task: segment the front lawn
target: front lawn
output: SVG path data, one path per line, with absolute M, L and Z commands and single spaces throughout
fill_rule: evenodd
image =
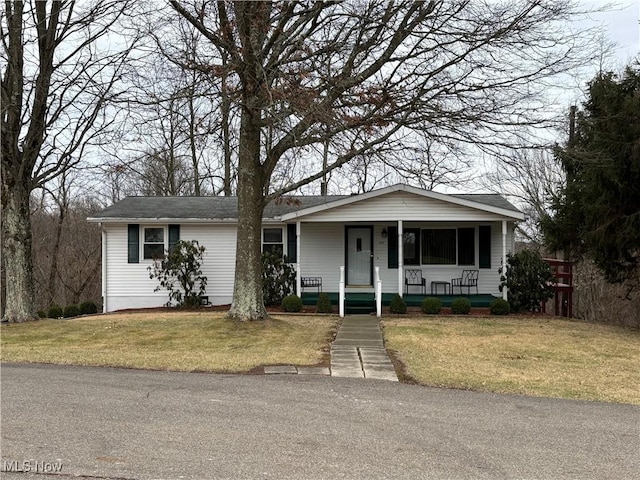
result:
M 142 313 L 112 314 L 65 320 L 44 320 L 19 324 L 10 324 L 1 326 L 1 344 L 0 357 L 1 361 L 105 366 L 184 371 L 229 372 L 246 372 L 262 365 L 290 364 L 295 365 L 316 365 L 327 361 L 329 345 L 336 330 L 337 318 L 324 316 L 275 316 L 267 322 L 235 323 L 225 318 L 222 312 L 146 312 Z
M 387 349 L 403 364 L 406 379 L 427 385 L 483 391 L 640 404 L 640 332 L 626 328 L 547 317 L 528 317 L 513 316 L 475 318 L 453 317 L 429 317 L 418 319 L 384 319 L 384 335 Z

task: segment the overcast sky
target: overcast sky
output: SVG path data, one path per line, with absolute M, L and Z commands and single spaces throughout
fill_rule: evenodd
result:
M 640 0 L 620 0 L 608 11 L 591 15 L 590 21 L 595 25 L 601 24 L 606 27 L 610 39 L 618 44 L 616 51 L 616 59 L 622 65 L 626 64 L 631 59 L 638 55 L 640 48 Z M 609 2 L 598 0 L 584 0 L 580 3 L 583 3 L 590 8 L 598 8 L 607 5 Z

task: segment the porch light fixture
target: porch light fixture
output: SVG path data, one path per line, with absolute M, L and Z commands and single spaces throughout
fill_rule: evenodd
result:
M 381 231 L 382 238 L 387 238 L 388 233 L 386 228 L 387 227 L 383 228 L 382 233 Z

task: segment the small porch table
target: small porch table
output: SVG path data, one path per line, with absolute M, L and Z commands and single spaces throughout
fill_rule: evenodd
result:
M 451 286 L 450 282 L 444 281 L 432 281 L 431 284 L 431 294 L 433 295 L 438 293 L 438 288 L 439 286 L 443 286 L 444 294 L 446 295 L 451 293 Z

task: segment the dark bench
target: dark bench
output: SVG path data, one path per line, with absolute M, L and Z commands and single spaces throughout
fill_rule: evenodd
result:
M 320 277 L 301 277 L 301 287 L 303 291 L 306 288 L 317 288 L 318 293 L 322 292 L 322 278 Z

